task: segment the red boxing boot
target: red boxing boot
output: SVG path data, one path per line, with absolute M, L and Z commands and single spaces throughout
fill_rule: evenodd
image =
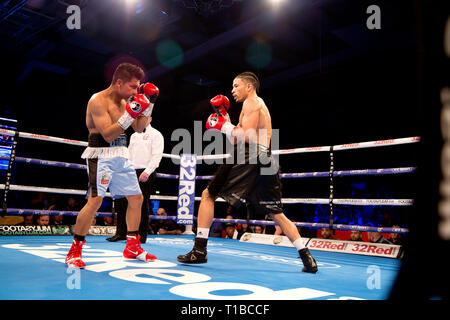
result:
M 82 252 L 82 248 L 86 240 L 82 241 L 79 241 L 75 239 L 73 239 L 72 247 L 71 248 L 68 253 L 66 257 L 65 262 L 68 267 L 75 268 L 83 268 L 87 265 L 81 260 Z
M 153 261 L 157 259 L 157 257 L 148 253 L 144 250 L 142 249 L 140 241 L 140 236 L 138 235 L 127 235 L 127 240 L 126 247 L 123 253 L 123 257 L 127 259 L 135 259 L 143 261 L 149 262 Z

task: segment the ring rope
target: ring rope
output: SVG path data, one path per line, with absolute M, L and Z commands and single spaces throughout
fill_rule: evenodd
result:
M 15 137 L 11 147 L 11 151 L 10 156 L 8 160 L 8 166 L 6 178 L 5 183 L 4 193 L 3 197 L 2 210 L 0 214 L 0 217 L 5 217 L 8 204 L 8 194 L 10 189 L 12 172 L 12 168 L 16 158 L 16 151 L 17 143 L 18 131 L 15 131 L 14 137 Z
M 333 146 L 334 151 L 367 148 L 405 144 L 416 143 L 420 141 L 419 135 L 414 137 L 400 138 L 392 139 L 363 142 L 359 142 L 337 145 Z M 88 146 L 87 142 L 50 136 L 23 132 L 19 132 L 19 137 L 66 144 L 82 146 Z M 320 146 L 316 147 L 312 147 L 277 150 L 273 150 L 271 154 L 289 154 L 302 153 L 315 152 L 330 151 L 331 146 Z M 199 155 L 196 159 L 214 159 L 227 158 L 231 156 L 230 154 L 223 154 L 221 155 Z M 16 133 L 15 131 L 6 129 L 0 129 L 0 134 L 12 136 Z M 164 152 L 163 157 L 178 159 L 180 159 L 180 155 L 165 154 Z
M 400 167 L 398 168 L 388 168 L 372 169 L 350 170 L 333 171 L 333 176 L 348 176 L 371 175 L 381 175 L 398 174 L 411 173 L 416 171 L 416 167 Z M 86 170 L 87 166 L 83 164 L 70 163 L 64 162 L 47 160 L 28 158 L 20 157 L 16 157 L 15 162 L 23 163 L 57 167 L 69 168 Z M 323 177 L 329 177 L 329 170 L 324 172 L 314 172 L 292 173 L 281 173 L 279 178 L 300 178 Z M 179 179 L 179 175 L 161 173 L 157 173 L 158 178 Z M 196 180 L 210 180 L 214 177 L 211 174 L 206 176 L 196 176 Z M 0 160 L 8 160 L 9 156 L 0 155 Z
M 329 204 L 330 214 L 329 227 L 332 231 L 333 230 L 334 218 L 334 171 L 334 147 L 330 147 L 329 158 L 330 156 L 330 160 L 329 181 L 329 186 L 330 190 L 329 199 Z
M 409 206 L 413 205 L 413 199 L 348 199 L 342 198 L 344 199 L 334 199 L 332 203 L 340 205 L 357 205 L 355 206 L 363 205 L 372 206 L 376 205 L 397 206 Z M 10 190 L 19 191 L 44 192 L 50 193 L 80 195 L 86 195 L 87 191 L 83 190 L 67 189 L 43 187 L 16 185 L 10 185 Z M 329 198 L 282 198 L 281 201 L 286 204 L 329 204 Z M 150 199 L 159 200 L 178 200 L 178 196 L 151 195 Z M 221 202 L 225 202 L 225 200 L 219 198 L 215 201 Z M 195 197 L 195 201 L 200 201 L 202 197 Z M 0 183 L 0 189 L 4 189 L 5 185 Z M 109 191 L 104 197 L 111 197 Z
M 407 233 L 410 231 L 406 228 L 378 227 L 350 225 L 337 224 L 332 228 L 336 230 L 349 231 L 355 230 L 365 232 L 395 233 Z M 74 216 L 78 216 L 78 211 L 43 210 L 31 209 L 24 209 L 8 208 L 7 211 L 8 215 L 26 215 L 30 214 L 35 215 L 51 215 Z M 213 218 L 214 222 L 242 224 L 265 225 L 277 225 L 274 221 L 258 220 L 228 219 L 218 218 Z M 320 228 L 326 228 L 330 225 L 326 223 L 293 222 L 297 227 Z M 157 216 L 151 215 L 148 217 L 152 220 L 172 220 L 176 221 L 177 216 Z M 94 215 L 97 217 L 109 217 L 113 214 L 110 212 L 98 212 Z M 194 219 L 198 219 L 195 216 Z

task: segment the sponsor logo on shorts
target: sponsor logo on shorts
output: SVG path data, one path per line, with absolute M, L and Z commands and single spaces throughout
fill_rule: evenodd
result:
M 108 185 L 110 181 L 110 178 L 108 174 L 104 173 L 101 176 L 100 180 L 100 184 L 104 185 Z

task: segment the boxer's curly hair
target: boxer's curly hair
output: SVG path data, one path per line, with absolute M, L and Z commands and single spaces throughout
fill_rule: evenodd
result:
M 131 64 L 132 63 L 121 63 L 116 69 L 113 75 L 112 82 L 113 85 L 118 79 L 122 79 L 125 82 L 127 82 L 134 78 L 141 80 L 144 78 L 145 74 L 143 70 L 139 66 Z
M 236 76 L 236 78 L 240 78 L 244 80 L 245 82 L 250 83 L 252 84 L 256 91 L 257 92 L 259 92 L 260 84 L 259 80 L 255 73 L 249 71 L 245 71 Z

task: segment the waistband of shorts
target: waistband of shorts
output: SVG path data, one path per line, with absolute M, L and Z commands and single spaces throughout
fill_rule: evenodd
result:
M 239 148 L 244 148 L 246 151 L 251 152 L 249 151 L 255 152 L 258 154 L 265 154 L 269 156 L 271 155 L 271 150 L 270 146 L 268 147 L 265 146 L 260 144 L 244 142 L 246 143 L 239 145 L 239 143 L 235 145 L 234 146 L 235 150 Z
M 96 159 L 94 158 L 103 159 L 109 159 L 121 157 L 124 158 L 129 159 L 129 151 L 127 147 L 87 147 L 84 151 L 81 156 L 81 158 L 86 159 Z
M 88 137 L 88 146 L 91 147 L 97 148 L 114 147 L 126 147 L 127 145 L 127 137 L 124 133 L 120 135 L 110 143 L 107 142 L 100 133 L 90 133 Z

